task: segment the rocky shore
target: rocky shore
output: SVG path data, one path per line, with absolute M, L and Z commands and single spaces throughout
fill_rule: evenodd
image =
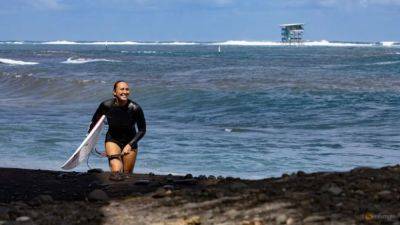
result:
M 135 174 L 122 181 L 110 181 L 108 172 L 93 170 L 84 173 L 0 168 L 0 224 L 161 224 L 254 224 L 347 224 L 400 224 L 400 165 L 377 169 L 369 168 L 357 168 L 347 172 L 323 172 L 308 174 L 300 171 L 291 175 L 285 174 L 278 178 L 271 178 L 259 180 L 246 180 L 229 177 L 200 176 L 196 178 L 189 174 L 185 176 L 162 176 L 151 174 Z

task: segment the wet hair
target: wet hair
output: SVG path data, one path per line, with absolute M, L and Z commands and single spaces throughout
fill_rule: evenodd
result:
M 115 82 L 113 88 L 114 91 L 116 91 L 117 85 L 122 82 L 126 83 L 128 83 L 122 80 L 119 80 Z

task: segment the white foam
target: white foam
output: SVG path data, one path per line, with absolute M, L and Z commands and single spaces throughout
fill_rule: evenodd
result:
M 63 45 L 196 45 L 200 43 L 190 42 L 177 42 L 179 41 L 173 42 L 145 42 L 125 41 L 106 41 L 86 42 L 78 42 L 63 40 L 58 40 L 56 41 L 42 42 L 42 44 Z
M 100 42 L 85 42 L 79 43 L 77 44 L 90 45 L 137 45 L 141 43 L 130 41 L 117 42 L 109 41 L 111 42 L 107 41 L 102 41 Z
M 0 44 L 16 44 L 14 45 L 24 44 L 24 42 L 18 41 L 7 41 L 3 42 L 0 42 Z
M 83 58 L 75 58 L 71 57 L 64 61 L 60 63 L 71 64 L 81 64 L 95 62 L 121 62 L 117 60 L 100 59 Z
M 368 64 L 371 65 L 389 65 L 396 64 L 400 63 L 400 61 L 387 61 L 383 62 L 380 62 Z
M 200 43 L 190 42 L 181 42 L 175 41 L 177 42 L 156 42 L 153 44 L 164 45 L 197 45 Z
M 3 58 L 0 58 L 0 63 L 8 64 L 13 65 L 35 65 L 39 63 L 36 62 L 28 62 L 16 60 Z
M 241 46 L 281 46 L 286 44 L 279 42 L 261 41 L 253 41 L 235 40 L 229 40 L 229 41 L 213 43 L 209 44 L 212 45 L 224 45 Z
M 41 44 L 45 44 L 58 45 L 70 45 L 79 44 L 79 43 L 71 41 L 62 40 L 59 40 L 55 41 L 44 42 Z
M 209 45 L 222 45 L 243 46 L 286 46 L 290 45 L 301 46 L 316 46 L 337 47 L 365 47 L 372 46 L 376 45 L 372 43 L 356 43 L 334 42 L 330 42 L 326 40 L 316 41 L 307 41 L 299 43 L 284 43 L 280 42 L 262 41 L 251 41 L 239 40 L 237 41 L 233 40 L 232 40 L 224 42 L 212 43 Z
M 390 41 L 384 41 L 380 42 L 382 46 L 389 47 L 391 47 L 396 44 L 396 42 Z

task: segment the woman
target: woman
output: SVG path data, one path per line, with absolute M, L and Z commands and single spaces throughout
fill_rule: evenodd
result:
M 135 164 L 138 148 L 138 142 L 146 134 L 146 124 L 143 112 L 140 106 L 135 102 L 127 98 L 129 97 L 130 91 L 128 83 L 123 81 L 118 81 L 114 83 L 113 94 L 114 98 L 104 101 L 101 103 L 93 116 L 89 131 L 93 128 L 102 115 L 106 115 L 109 127 L 106 135 L 105 142 L 106 156 L 108 157 L 110 169 L 112 173 L 110 177 L 111 180 L 123 180 L 122 172 L 126 174 L 132 173 Z M 136 131 L 135 124 L 137 128 Z

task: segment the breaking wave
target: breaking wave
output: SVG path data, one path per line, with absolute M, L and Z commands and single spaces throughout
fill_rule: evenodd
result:
M 232 40 L 224 42 L 211 43 L 211 45 L 223 45 L 244 46 L 287 46 L 291 45 L 300 46 L 316 46 L 337 47 L 365 47 L 374 46 L 377 44 L 373 43 L 357 43 L 335 42 L 330 42 L 326 40 L 316 41 L 307 41 L 299 43 L 284 43 L 280 42 L 262 41 L 239 41 Z
M 29 62 L 16 60 L 4 58 L 0 58 L 0 63 L 14 65 L 35 65 L 39 63 L 36 62 Z
M 83 58 L 75 58 L 71 57 L 61 63 L 70 64 L 81 64 L 95 62 L 121 62 L 118 60 L 100 59 Z
M 356 42 L 334 41 L 323 40 L 317 41 L 305 41 L 299 44 L 295 43 L 283 43 L 279 41 L 259 41 L 237 40 L 232 40 L 217 42 L 201 42 L 179 41 L 114 41 L 78 41 L 58 40 L 53 41 L 38 42 L 32 41 L 0 41 L 0 44 L 32 44 L 55 45 L 105 45 L 103 46 L 112 45 L 179 45 L 220 45 L 243 46 L 286 46 L 290 45 L 301 46 L 315 46 L 338 47 L 368 47 L 372 46 L 379 47 L 400 47 L 400 42 L 389 41 L 373 42 Z

